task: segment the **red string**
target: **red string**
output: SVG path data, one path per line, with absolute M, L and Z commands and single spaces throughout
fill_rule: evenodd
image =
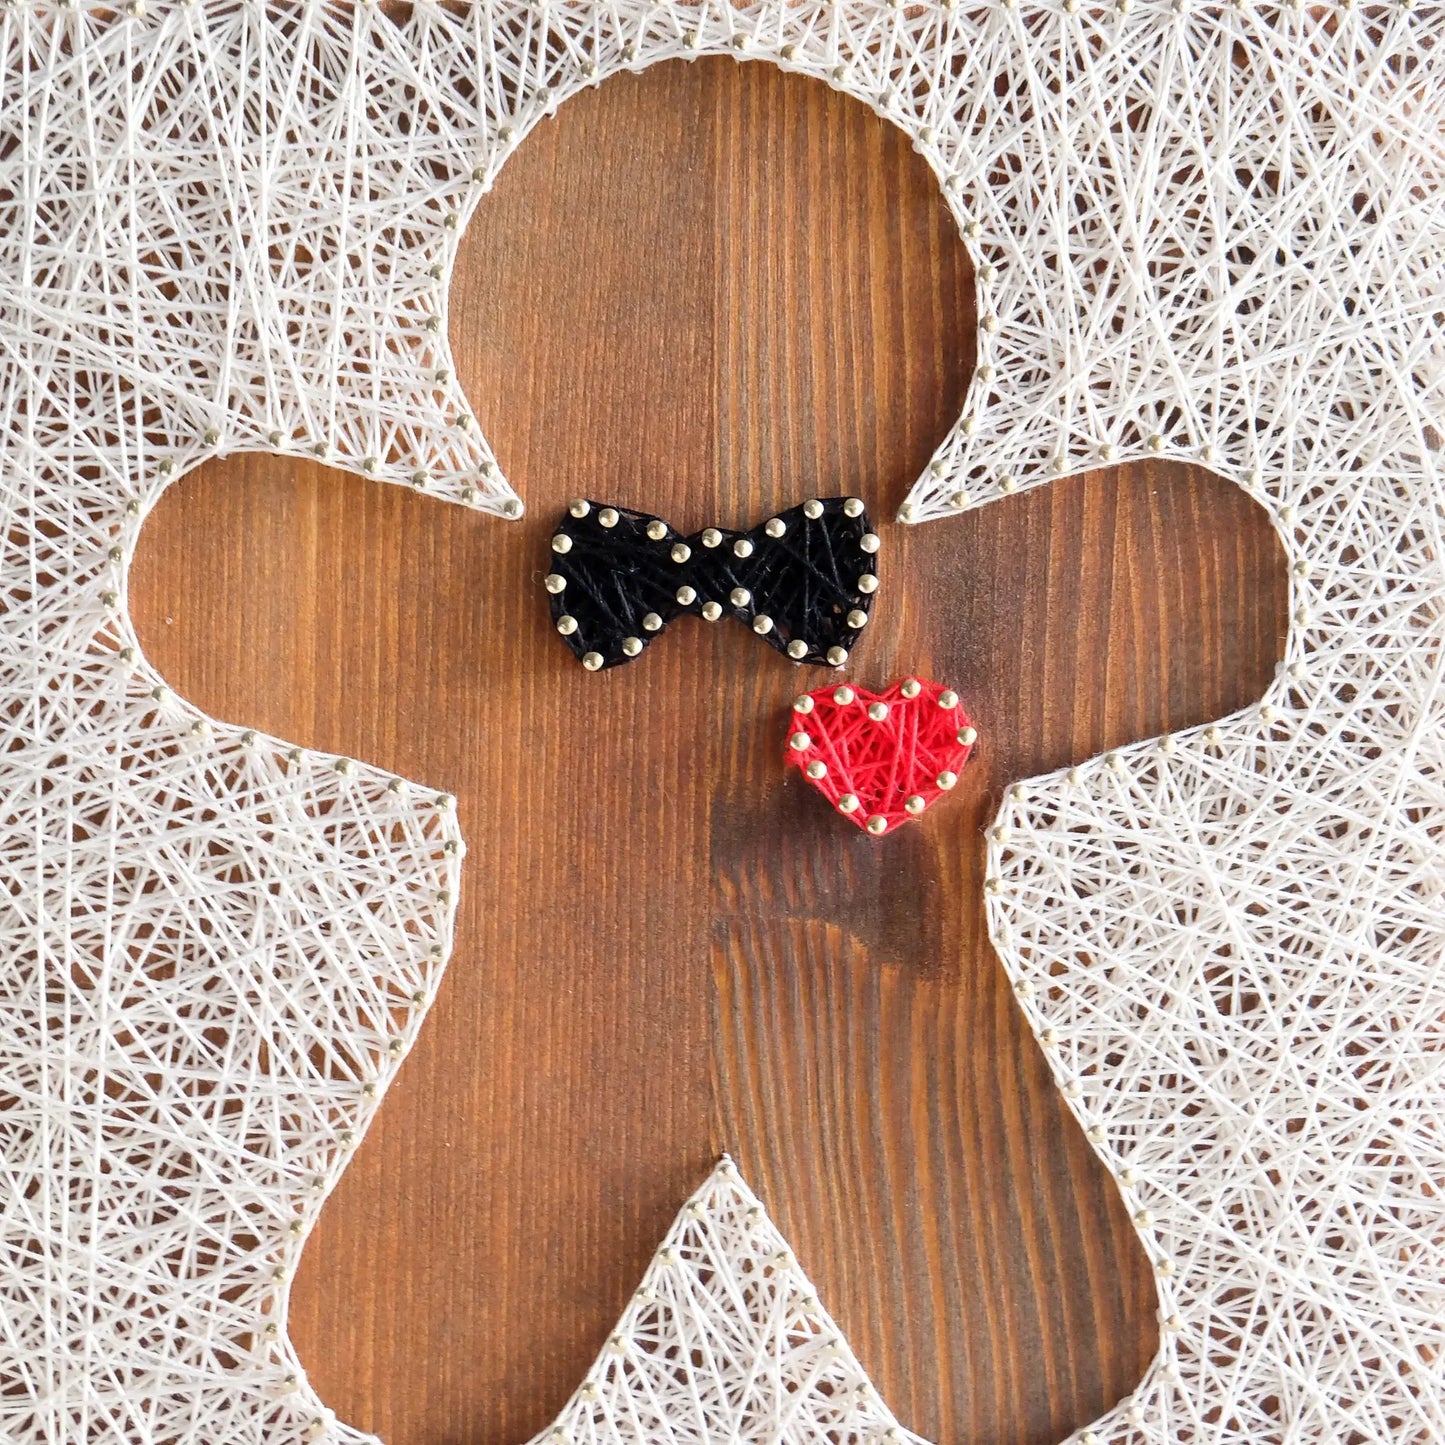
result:
M 876 694 L 851 684 L 833 684 L 802 696 L 793 704 L 785 755 L 840 813 L 874 836 L 883 836 L 922 814 L 953 788 L 976 742 L 976 732 L 956 693 L 940 684 L 909 677 Z

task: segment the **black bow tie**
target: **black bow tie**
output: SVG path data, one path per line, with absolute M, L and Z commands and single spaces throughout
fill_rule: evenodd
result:
M 555 627 L 584 666 L 593 671 L 621 664 L 639 655 L 657 633 L 681 613 L 692 613 L 712 622 L 727 614 L 747 624 L 775 649 L 795 661 L 841 667 L 867 618 L 877 585 L 876 555 L 879 545 L 860 500 L 833 498 L 792 507 L 746 533 L 709 528 L 686 538 L 648 514 L 582 500 L 572 503 L 552 540 L 552 570 L 545 580 Z

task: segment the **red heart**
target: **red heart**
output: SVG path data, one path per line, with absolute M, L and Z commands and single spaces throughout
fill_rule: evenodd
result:
M 954 786 L 978 736 L 956 693 L 938 684 L 908 677 L 879 695 L 846 683 L 827 687 L 799 697 L 794 703 L 786 756 L 839 812 L 876 837 L 921 814 Z

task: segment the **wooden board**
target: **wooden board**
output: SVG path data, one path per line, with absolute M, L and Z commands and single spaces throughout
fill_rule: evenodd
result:
M 901 528 L 891 515 L 961 406 L 973 344 L 970 269 L 931 175 L 897 131 L 824 88 L 756 65 L 667 65 L 574 100 L 522 148 L 469 228 L 453 290 L 452 340 L 478 416 L 531 511 L 512 525 L 314 467 L 248 457 L 215 464 L 172 490 L 148 525 L 131 587 L 145 649 L 179 691 L 218 716 L 369 760 L 456 793 L 469 843 L 456 953 L 430 1022 L 312 1241 L 293 1294 L 292 1329 L 315 1384 L 343 1417 L 400 1445 L 508 1445 L 543 1427 L 581 1379 L 676 1209 L 722 1149 L 732 1152 L 783 1228 L 887 1400 L 906 1423 L 940 1442 L 1046 1445 L 1110 1405 L 1136 1383 L 1156 1344 L 1152 1281 L 1119 1200 L 1053 1088 L 986 941 L 981 834 L 1008 781 L 1246 705 L 1270 679 L 1286 628 L 1283 560 L 1266 518 L 1240 492 L 1200 471 L 1143 465 L 1071 480 L 924 528 Z M 680 528 L 751 524 L 812 494 L 863 495 L 884 536 L 883 586 L 852 676 L 875 685 L 913 671 L 955 684 L 983 732 L 957 796 L 920 825 L 879 843 L 844 825 L 780 763 L 790 697 L 824 677 L 796 670 L 739 627 L 681 621 L 635 666 L 586 675 L 551 631 L 542 587 L 552 520 L 575 493 L 655 509 Z

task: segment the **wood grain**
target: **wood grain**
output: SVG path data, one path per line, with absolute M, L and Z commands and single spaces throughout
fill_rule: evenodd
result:
M 1155 1348 L 1152 1282 L 1119 1201 L 1052 1087 L 984 936 L 981 833 L 1007 781 L 1245 705 L 1270 679 L 1285 627 L 1284 564 L 1265 517 L 1237 491 L 1202 472 L 1143 465 L 1072 480 L 948 521 L 908 530 L 887 520 L 961 405 L 973 342 L 969 266 L 930 175 L 899 134 L 837 94 L 766 68 L 710 61 L 618 80 L 575 101 L 522 148 L 469 228 L 453 290 L 453 344 L 478 415 L 531 511 L 511 525 L 309 466 L 245 457 L 213 465 L 169 493 L 147 528 L 131 587 L 145 648 L 178 690 L 217 715 L 369 760 L 455 792 L 470 841 L 456 951 L 433 1016 L 311 1244 L 293 1295 L 292 1328 L 317 1387 L 343 1417 L 400 1445 L 504 1445 L 543 1427 L 584 1373 L 680 1202 L 725 1148 L 759 1189 L 890 1404 L 910 1426 L 939 1441 L 1045 1445 L 1129 1391 Z M 861 493 L 884 532 L 884 587 L 853 675 L 874 685 L 915 670 L 956 684 L 984 734 L 977 760 L 944 810 L 881 844 L 842 824 L 779 763 L 789 697 L 819 676 L 794 670 L 741 629 L 681 622 L 637 665 L 594 678 L 550 634 L 541 580 L 552 516 L 578 492 L 654 509 L 682 528 L 751 522 L 813 494 Z

